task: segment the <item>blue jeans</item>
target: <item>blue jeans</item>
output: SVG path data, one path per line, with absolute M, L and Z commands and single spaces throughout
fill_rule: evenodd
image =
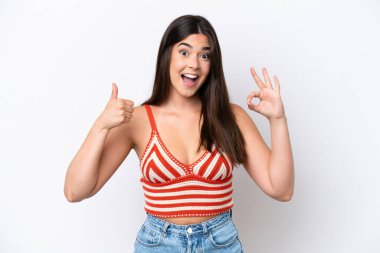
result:
M 211 253 L 215 252 L 220 253 L 226 252 L 231 253 L 243 252 L 241 243 L 238 236 L 238 232 L 232 220 L 232 209 L 202 223 L 184 225 L 179 225 L 171 223 L 151 215 L 147 212 L 147 218 L 138 232 L 134 247 L 134 253 Z

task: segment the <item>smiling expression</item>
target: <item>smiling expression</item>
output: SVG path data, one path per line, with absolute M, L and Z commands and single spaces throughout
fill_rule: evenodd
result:
M 192 97 L 206 80 L 210 70 L 210 47 L 208 37 L 203 34 L 193 34 L 173 45 L 169 69 L 171 84 L 171 92 L 175 92 L 186 97 Z

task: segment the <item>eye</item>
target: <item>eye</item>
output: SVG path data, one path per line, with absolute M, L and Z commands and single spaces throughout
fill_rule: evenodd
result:
M 185 50 L 180 50 L 180 52 L 179 53 L 184 56 L 188 55 L 188 52 Z
M 205 60 L 209 60 L 210 56 L 209 54 L 203 54 L 202 53 L 201 58 Z

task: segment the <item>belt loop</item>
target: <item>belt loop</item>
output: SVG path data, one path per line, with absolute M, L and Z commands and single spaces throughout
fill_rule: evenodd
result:
M 204 237 L 207 238 L 208 236 L 208 231 L 206 223 L 201 223 L 203 228 Z
M 162 229 L 163 233 L 163 236 L 166 237 L 167 235 L 167 230 L 170 224 L 169 222 L 165 222 L 165 224 L 164 224 Z
M 232 219 L 232 209 L 230 209 L 230 216 Z

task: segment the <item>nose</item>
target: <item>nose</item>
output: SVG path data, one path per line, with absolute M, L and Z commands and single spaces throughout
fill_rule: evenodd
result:
M 193 69 L 198 69 L 199 67 L 199 59 L 197 55 L 191 55 L 193 56 L 189 57 L 188 63 L 188 67 L 189 67 Z

